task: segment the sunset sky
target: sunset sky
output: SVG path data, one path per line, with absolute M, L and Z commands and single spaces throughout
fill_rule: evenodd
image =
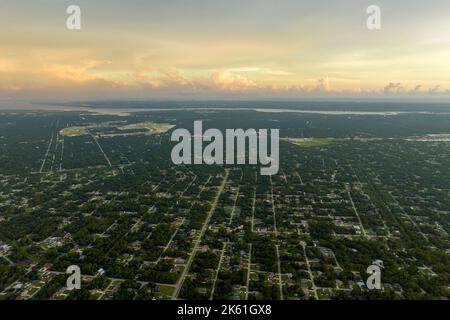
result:
M 0 99 L 70 100 L 93 99 L 296 99 L 319 98 L 393 98 L 449 99 L 450 95 L 450 0 L 380 0 L 376 1 L 356 0 L 238 0 L 132 0 L 126 1 L 58 0 L 12 1 L 0 0 Z M 66 7 L 71 4 L 80 5 L 82 12 L 82 30 L 72 32 L 66 28 Z M 366 8 L 372 4 L 380 5 L 382 12 L 382 30 L 372 32 L 366 28 Z

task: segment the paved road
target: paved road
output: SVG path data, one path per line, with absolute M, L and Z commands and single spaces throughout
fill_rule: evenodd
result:
M 53 131 L 51 137 L 47 150 L 46 149 L 46 153 L 43 159 L 42 165 L 41 165 L 39 173 L 42 173 L 46 162 L 46 160 L 50 151 L 54 136 L 54 135 Z
M 102 148 L 97 139 L 88 129 L 87 131 L 92 138 L 95 142 L 99 149 L 103 155 L 109 166 L 112 167 L 112 164 L 110 160 Z
M 312 284 L 313 291 L 315 296 L 316 300 L 319 300 L 317 292 L 317 288 L 314 281 L 314 276 L 312 272 L 310 267 L 309 260 L 306 253 L 306 245 L 303 241 L 301 244 L 303 248 L 303 251 L 307 267 L 308 271 Z
M 13 261 L 12 261 L 6 256 L 2 254 L 0 254 L 0 258 L 2 258 L 6 260 L 9 264 L 13 266 L 15 265 Z
M 283 300 L 284 300 L 282 284 L 281 271 L 281 267 L 279 255 L 279 245 L 276 245 L 277 262 L 278 274 L 279 282 L 278 280 L 280 295 L 280 299 Z
M 249 254 L 248 263 L 247 274 L 246 285 L 246 289 L 245 300 L 248 300 L 249 288 L 250 277 L 251 267 L 251 261 L 252 249 L 252 245 L 250 242 L 249 247 Z
M 209 212 L 201 230 L 198 238 L 195 242 L 195 244 L 184 269 L 175 287 L 172 297 L 172 299 L 177 299 L 182 286 L 186 276 L 190 268 L 194 258 L 197 250 L 201 242 L 202 238 L 206 231 L 213 213 L 216 209 L 220 196 L 223 191 L 229 175 L 229 169 L 226 169 L 226 173 L 218 192 L 215 198 L 212 206 Z
M 226 247 L 228 243 L 226 241 L 224 244 L 223 242 L 223 247 L 221 252 L 221 256 L 220 257 L 218 266 L 216 270 L 215 277 L 214 279 L 212 288 L 209 300 L 213 300 L 214 293 L 215 289 L 215 287 L 218 277 L 218 275 L 220 271 Z
M 358 212 L 351 195 L 350 189 L 348 184 L 345 185 L 345 186 L 354 211 L 356 215 L 359 222 L 361 228 L 361 232 L 363 237 L 366 237 L 366 232 L 363 225 Z

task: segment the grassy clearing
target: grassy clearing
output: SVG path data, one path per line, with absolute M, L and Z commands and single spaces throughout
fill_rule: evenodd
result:
M 89 127 L 84 126 L 80 126 L 78 127 L 74 126 L 72 127 L 67 127 L 61 130 L 60 133 L 63 136 L 73 137 L 77 136 L 86 135 L 87 133 L 86 129 Z
M 305 148 L 316 147 L 324 146 L 332 144 L 335 140 L 331 138 L 286 138 L 282 140 Z
M 137 123 L 124 126 L 118 127 L 118 129 L 125 129 L 123 130 L 130 129 L 144 129 L 148 131 L 147 135 L 148 134 L 159 134 L 164 133 L 173 128 L 175 126 L 170 124 L 164 123 L 160 123 L 144 122 L 142 123 Z
M 175 126 L 170 124 L 164 123 L 160 123 L 144 122 L 142 123 L 138 123 L 125 125 L 121 124 L 113 123 L 101 123 L 93 125 L 66 127 L 60 131 L 61 136 L 72 137 L 80 136 L 88 134 L 88 129 L 95 128 L 103 128 L 107 129 L 110 128 L 114 128 L 120 130 L 125 130 L 136 129 L 144 131 L 137 134 L 143 134 L 148 135 L 159 134 L 167 132 Z M 119 132 L 118 134 L 112 134 L 108 135 L 110 136 L 132 135 L 123 131 L 123 134 Z
M 167 298 L 171 298 L 175 288 L 172 286 L 168 286 L 159 284 L 158 287 L 157 285 L 159 291 Z

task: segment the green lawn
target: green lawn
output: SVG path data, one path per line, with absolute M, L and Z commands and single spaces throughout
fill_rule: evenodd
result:
M 171 298 L 172 295 L 175 288 L 171 286 L 161 285 L 157 285 L 158 289 L 165 297 L 170 298 Z

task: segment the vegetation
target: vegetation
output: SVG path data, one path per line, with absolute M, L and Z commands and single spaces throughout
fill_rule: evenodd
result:
M 450 153 L 449 142 L 416 140 L 411 137 L 450 132 L 450 116 L 446 114 L 401 114 L 393 116 L 336 115 L 267 113 L 249 110 L 204 112 L 179 111 L 141 112 L 124 117 L 75 113 L 3 112 L 0 120 L 0 299 L 169 299 L 174 297 L 192 299 L 283 299 L 449 299 L 450 261 Z M 277 128 L 288 143 L 280 143 L 280 173 L 273 177 L 260 176 L 257 166 L 174 166 L 169 159 L 171 151 L 170 134 L 174 126 L 192 130 L 193 120 L 207 118 L 205 125 L 214 128 Z M 367 269 L 376 260 L 383 260 L 382 290 L 367 290 Z M 82 289 L 69 292 L 66 287 L 66 268 L 71 265 L 79 265 L 83 275 Z

